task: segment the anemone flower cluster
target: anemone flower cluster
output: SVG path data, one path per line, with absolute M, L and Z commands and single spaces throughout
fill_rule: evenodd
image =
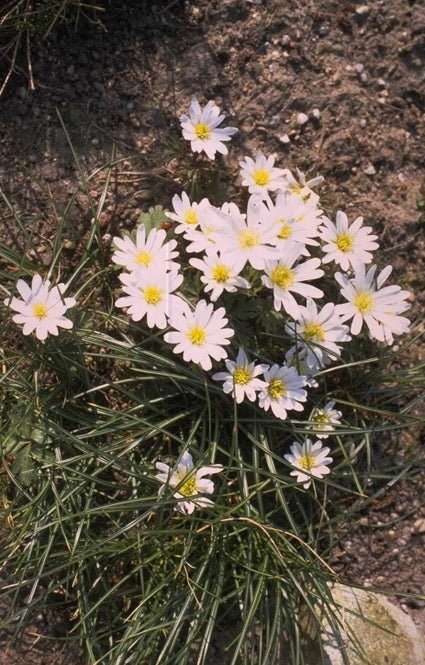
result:
M 216 205 L 206 197 L 194 202 L 185 190 L 172 198 L 172 210 L 166 212 L 170 228 L 149 228 L 140 223 L 130 234 L 113 238 L 112 262 L 118 268 L 121 291 L 114 304 L 140 326 L 159 330 L 172 353 L 181 354 L 185 362 L 197 364 L 204 372 L 213 371 L 212 380 L 222 383 L 222 391 L 238 404 L 247 401 L 283 421 L 291 411 L 302 412 L 308 403 L 309 390 L 318 386 L 321 372 L 339 361 L 352 338 L 362 334 L 390 346 L 396 336 L 409 332 L 410 322 L 404 315 L 409 306 L 409 292 L 387 282 L 392 270 L 390 265 L 379 271 L 373 260 L 378 237 L 359 215 L 352 221 L 339 209 L 334 220 L 325 215 L 315 188 L 323 182 L 321 175 L 309 179 L 304 173 L 277 166 L 277 155 L 266 155 L 260 150 L 240 160 L 239 184 L 247 202 L 243 208 L 232 200 Z M 30 287 L 22 278 L 4 303 L 14 312 L 13 321 L 22 325 L 25 336 L 33 332 L 41 341 L 74 324 L 65 315 L 76 299 L 65 296 L 66 284 L 53 285 L 34 274 Z M 307 488 L 313 477 L 320 478 L 329 472 L 330 457 L 320 440 L 331 435 L 343 416 L 330 401 L 312 410 L 305 430 L 319 439 L 294 443 L 286 459 L 293 467 L 292 475 Z M 204 108 L 193 98 L 187 115 L 180 116 L 183 137 L 195 153 L 204 153 L 208 159 L 223 158 L 228 152 L 228 143 L 238 130 L 234 127 L 222 127 L 225 117 L 211 100 Z M 203 476 L 220 471 L 217 466 L 195 469 L 190 454 L 185 452 L 175 469 L 158 462 L 158 481 L 173 489 L 179 511 L 187 514 L 211 502 L 201 495 L 213 492 L 213 484 Z M 254 334 L 248 352 L 241 346 L 235 306 L 241 293 L 263 315 L 267 310 L 281 330 L 280 357 L 267 362 Z

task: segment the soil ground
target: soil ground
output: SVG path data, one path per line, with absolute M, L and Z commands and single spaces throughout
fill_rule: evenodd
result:
M 254 155 L 257 149 L 276 156 L 278 165 L 326 177 L 320 195 L 332 211 L 344 210 L 351 220 L 361 214 L 381 238 L 380 261 L 394 265 L 394 281 L 411 290 L 415 333 L 423 331 L 425 254 L 425 1 L 377 0 L 347 2 L 338 0 L 218 0 L 170 1 L 125 0 L 108 5 L 100 25 L 90 22 L 64 25 L 31 53 L 36 90 L 30 90 L 24 68 L 13 77 L 0 100 L 0 184 L 14 209 L 24 218 L 47 266 L 50 260 L 52 232 L 81 180 L 66 137 L 65 126 L 85 174 L 90 176 L 90 192 L 80 191 L 67 216 L 66 239 L 70 262 L 90 224 L 90 200 L 98 202 L 104 182 L 103 172 L 95 173 L 110 160 L 114 145 L 117 159 L 102 216 L 105 242 L 121 228 L 135 223 L 140 213 L 156 203 L 169 207 L 172 194 L 182 191 L 172 173 L 175 164 L 165 157 L 164 142 L 179 131 L 178 119 L 195 95 L 202 104 L 213 98 L 240 132 L 232 142 L 233 155 Z M 348 533 L 342 535 L 332 563 L 342 579 L 399 592 L 399 600 L 425 632 L 425 600 L 406 598 L 407 592 L 425 593 L 425 472 L 422 431 L 413 428 L 385 450 L 396 456 L 419 455 L 419 461 L 407 480 L 395 484 L 391 492 L 373 503 Z M 82 662 L 55 635 L 61 634 L 58 626 L 41 616 L 39 624 L 26 634 L 19 649 L 8 648 L 4 633 L 0 664 L 53 665 Z M 25 252 L 25 241 L 9 208 L 0 201 L 0 236 L 11 245 Z M 401 362 L 415 364 L 423 360 L 423 345 L 419 340 Z M 237 173 L 237 157 L 230 155 L 229 162 Z M 299 113 L 308 115 L 306 124 L 298 124 Z

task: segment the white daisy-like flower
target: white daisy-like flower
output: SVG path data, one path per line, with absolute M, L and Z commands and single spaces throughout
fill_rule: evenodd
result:
M 342 412 L 334 408 L 335 404 L 335 401 L 329 401 L 322 408 L 318 407 L 315 407 L 309 417 L 309 424 L 306 429 L 314 430 L 314 435 L 319 439 L 323 439 L 328 438 L 330 434 L 335 430 L 335 425 L 341 425 L 340 420 L 342 417 Z
M 235 292 L 240 288 L 249 289 L 251 285 L 247 280 L 239 275 L 240 270 L 229 260 L 226 261 L 218 252 L 208 249 L 202 260 L 194 258 L 189 260 L 189 263 L 202 273 L 200 280 L 205 285 L 204 289 L 206 293 L 211 292 L 210 297 L 211 302 L 215 302 L 224 291 L 231 292 Z
M 279 311 L 281 307 L 296 320 L 300 315 L 299 306 L 292 293 L 298 294 L 306 298 L 319 298 L 324 295 L 322 290 L 308 283 L 312 280 L 320 278 L 324 273 L 320 267 L 320 259 L 316 258 L 309 259 L 303 262 L 297 262 L 300 255 L 299 248 L 295 245 L 289 248 L 284 257 L 278 260 L 265 262 L 264 270 L 266 274 L 262 276 L 262 281 L 265 286 L 273 290 L 275 311 Z
M 226 204 L 220 209 L 212 205 L 208 201 L 208 205 L 204 205 L 199 211 L 199 223 L 198 227 L 192 229 L 188 229 L 184 236 L 187 242 L 186 251 L 189 253 L 195 253 L 206 252 L 210 250 L 219 251 L 216 241 L 215 234 L 219 231 L 221 227 L 226 225 L 228 221 L 228 204 Z M 235 204 L 229 204 L 231 207 L 231 215 L 242 216 Z
M 289 169 L 285 169 L 285 185 L 281 188 L 283 189 L 299 195 L 305 200 L 309 199 L 316 204 L 319 200 L 319 196 L 313 190 L 313 188 L 321 184 L 324 180 L 323 176 L 317 176 L 308 180 L 303 172 L 296 168 L 296 178 Z
M 183 137 L 190 142 L 192 151 L 198 153 L 204 151 L 210 159 L 215 159 L 215 153 L 228 154 L 228 147 L 223 143 L 230 140 L 231 136 L 238 132 L 238 128 L 232 127 L 220 128 L 218 127 L 224 119 L 226 115 L 220 115 L 220 109 L 213 101 L 209 101 L 203 109 L 195 97 L 192 101 L 189 108 L 189 116 L 183 114 L 180 118 L 182 129 Z
M 123 273 L 119 276 L 123 284 L 122 289 L 127 295 L 119 298 L 114 305 L 120 308 L 128 308 L 128 313 L 134 321 L 138 321 L 145 317 L 149 328 L 156 327 L 163 330 L 167 325 L 168 318 L 174 310 L 181 308 L 184 302 L 181 298 L 173 293 L 181 284 L 184 277 L 175 270 L 167 271 L 163 265 L 155 263 L 152 267 L 141 272 Z
M 167 262 L 169 267 L 176 266 L 172 259 L 178 257 L 178 251 L 174 251 L 177 244 L 176 240 L 171 240 L 164 244 L 166 237 L 166 232 L 162 229 L 152 229 L 147 235 L 144 223 L 137 227 L 135 242 L 128 236 L 122 238 L 114 237 L 113 242 L 118 249 L 114 253 L 111 258 L 113 262 L 124 267 L 129 272 L 147 269 L 155 262 Z
M 174 345 L 173 353 L 183 353 L 183 357 L 186 362 L 191 361 L 200 365 L 206 371 L 210 370 L 212 366 L 211 358 L 218 360 L 227 359 L 227 352 L 223 347 L 230 344 L 230 339 L 234 334 L 234 330 L 226 327 L 228 320 L 225 316 L 226 310 L 222 307 L 214 310 L 213 305 L 201 299 L 193 312 L 185 301 L 181 309 L 170 316 L 169 325 L 175 329 L 164 334 L 164 340 L 168 343 Z
M 267 386 L 264 380 L 258 378 L 259 375 L 264 373 L 270 366 L 266 364 L 260 364 L 256 365 L 254 361 L 250 362 L 244 350 L 240 347 L 236 361 L 226 360 L 225 364 L 228 372 L 218 372 L 213 375 L 212 379 L 218 381 L 224 381 L 223 386 L 224 393 L 230 393 L 235 399 L 237 403 L 241 403 L 246 396 L 251 401 L 255 401 L 257 392 Z
M 189 515 L 193 513 L 196 508 L 203 508 L 213 505 L 213 501 L 204 495 L 207 494 L 211 495 L 214 491 L 214 484 L 210 479 L 204 478 L 206 476 L 219 473 L 223 471 L 223 466 L 219 464 L 201 467 L 197 470 L 194 465 L 192 456 L 186 450 L 181 457 L 177 465 L 177 468 L 173 468 L 166 464 L 161 462 L 156 462 L 156 468 L 159 472 L 155 477 L 162 483 L 158 493 L 161 497 L 167 487 L 175 489 L 172 496 L 177 500 L 177 504 L 174 508 L 175 511 Z
M 266 385 L 259 394 L 258 398 L 260 407 L 267 411 L 271 409 L 275 416 L 283 420 L 286 419 L 288 410 L 302 411 L 304 407 L 302 403 L 306 401 L 307 397 L 307 392 L 303 389 L 306 385 L 306 376 L 300 376 L 294 367 L 290 367 L 283 365 L 274 364 L 270 368 L 265 370 L 263 374 Z
M 49 279 L 44 281 L 39 274 L 34 274 L 30 287 L 22 278 L 16 282 L 16 289 L 22 300 L 15 296 L 5 299 L 5 305 L 16 312 L 12 319 L 15 323 L 23 325 L 23 334 L 28 335 L 35 331 L 35 336 L 43 342 L 49 334 L 58 336 L 59 328 L 71 329 L 73 325 L 72 321 L 64 316 L 67 310 L 76 304 L 76 300 L 72 297 L 64 297 L 67 286 L 61 282 L 51 288 Z
M 320 237 L 325 244 L 322 249 L 325 254 L 322 259 L 322 263 L 327 263 L 334 261 L 344 271 L 354 268 L 361 263 L 366 264 L 370 263 L 372 259 L 372 252 L 380 246 L 375 241 L 378 237 L 372 233 L 372 228 L 367 226 L 363 226 L 363 217 L 358 217 L 349 225 L 347 215 L 341 211 L 337 211 L 335 223 L 326 217 L 323 217 L 323 225 L 320 230 Z
M 349 327 L 342 323 L 334 303 L 328 303 L 319 311 L 316 304 L 310 297 L 305 306 L 298 305 L 299 315 L 295 321 L 288 322 L 285 326 L 286 332 L 296 340 L 294 347 L 299 357 L 303 359 L 311 372 L 315 372 L 336 360 L 341 354 L 340 342 L 348 342 L 352 338 L 348 335 Z
M 409 332 L 410 321 L 405 316 L 399 316 L 411 306 L 405 300 L 410 296 L 410 292 L 397 285 L 391 285 L 383 286 L 393 269 L 390 265 L 385 268 L 375 277 L 377 266 L 373 264 L 366 273 L 365 265 L 359 265 L 355 270 L 354 277 L 350 279 L 347 275 L 337 272 L 335 278 L 341 287 L 341 293 L 347 302 L 336 306 L 343 322 L 351 319 L 351 333 L 358 336 L 365 322 L 369 332 L 370 337 L 391 345 L 394 340 L 393 335 L 400 335 Z
M 205 207 L 210 206 L 209 202 L 207 198 L 202 199 L 199 203 L 191 202 L 186 192 L 182 192 L 181 196 L 175 194 L 172 199 L 172 203 L 174 212 L 165 212 L 166 216 L 177 223 L 173 230 L 178 234 L 188 232 L 197 228 L 199 224 L 199 214 Z
M 266 261 L 279 257 L 279 251 L 273 244 L 277 233 L 272 219 L 265 223 L 262 218 L 262 204 L 259 198 L 251 196 L 248 203 L 246 220 L 236 207 L 228 208 L 226 222 L 218 226 L 212 237 L 223 258 L 230 261 L 241 271 L 247 262 L 256 270 L 263 270 Z
M 318 208 L 315 202 L 308 199 L 306 201 L 299 195 L 289 192 L 278 192 L 275 203 L 269 206 L 269 215 L 275 223 L 276 235 L 275 244 L 281 251 L 285 251 L 288 243 L 293 242 L 298 243 L 302 248 L 306 245 L 318 245 L 319 227 L 322 221 L 322 210 Z M 309 255 L 304 250 L 301 253 Z M 269 218 L 265 215 L 265 219 Z
M 323 447 L 322 441 L 315 441 L 314 443 L 309 439 L 302 444 L 295 442 L 290 446 L 291 453 L 285 454 L 284 457 L 295 469 L 289 474 L 296 477 L 297 482 L 302 483 L 305 489 L 309 488 L 314 477 L 320 479 L 331 472 L 328 466 L 334 459 L 328 456 L 330 451 L 330 447 Z
M 240 173 L 242 180 L 242 185 L 248 187 L 249 193 L 259 196 L 263 199 L 267 199 L 269 191 L 275 191 L 285 186 L 285 170 L 275 167 L 274 168 L 275 156 L 266 157 L 261 150 L 257 151 L 255 160 L 250 157 L 245 157 L 244 161 L 238 162 L 241 168 Z

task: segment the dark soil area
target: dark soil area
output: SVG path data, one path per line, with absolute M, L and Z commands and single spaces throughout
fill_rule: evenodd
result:
M 202 104 L 212 98 L 240 131 L 232 143 L 228 162 L 236 175 L 238 159 L 262 149 L 265 154 L 276 154 L 277 165 L 325 176 L 320 195 L 331 213 L 343 209 L 351 220 L 361 215 L 380 237 L 379 261 L 394 265 L 394 280 L 411 291 L 415 335 L 423 331 L 425 251 L 425 0 L 370 0 L 365 2 L 330 0 L 221 0 L 173 1 L 126 0 L 111 3 L 102 16 L 102 26 L 87 22 L 63 25 L 31 53 L 36 90 L 30 90 L 23 60 L 21 72 L 12 77 L 0 101 L 0 182 L 3 193 L 24 221 L 46 265 L 50 263 L 54 230 L 82 179 L 67 139 L 68 134 L 89 183 L 88 191 L 80 190 L 66 214 L 65 243 L 71 265 L 82 236 L 89 231 L 93 205 L 100 201 L 106 177 L 103 168 L 114 153 L 115 164 L 101 219 L 106 244 L 122 226 L 129 227 L 147 207 L 157 204 L 169 207 L 172 195 L 183 188 L 176 183 L 175 164 L 166 154 L 166 142 L 180 133 L 178 119 L 195 95 Z M 416 467 L 360 515 L 349 533 L 343 533 L 331 564 L 343 579 L 400 593 L 398 600 L 425 632 L 425 600 L 405 597 L 409 593 L 425 594 L 425 469 L 423 432 L 414 427 L 384 447 L 397 465 L 417 455 Z M 8 635 L 1 634 L 0 664 L 53 665 L 82 662 L 58 637 L 64 630 L 48 612 L 16 648 L 8 647 Z M 0 200 L 0 236 L 3 241 L 25 253 L 29 248 L 9 206 Z M 424 344 L 419 339 L 400 360 L 406 367 L 424 360 Z M 310 117 L 304 125 L 298 122 L 300 112 Z

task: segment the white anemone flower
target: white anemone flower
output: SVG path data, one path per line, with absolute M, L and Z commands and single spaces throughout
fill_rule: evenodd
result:
M 118 308 L 128 308 L 128 313 L 134 321 L 139 321 L 145 317 L 149 328 L 156 327 L 163 330 L 167 325 L 168 318 L 175 309 L 180 309 L 184 302 L 181 298 L 173 293 L 181 284 L 184 277 L 175 270 L 167 271 L 163 265 L 155 264 L 142 272 L 123 273 L 119 276 L 123 285 L 122 289 L 126 295 L 118 299 L 115 304 Z
M 298 243 L 302 248 L 306 245 L 318 245 L 319 227 L 322 221 L 322 211 L 314 202 L 309 199 L 305 201 L 302 197 L 294 193 L 281 191 L 277 194 L 275 204 L 268 203 L 269 209 L 268 215 L 265 215 L 265 219 L 272 218 L 275 223 L 276 235 L 275 244 L 282 252 L 286 250 L 288 243 L 293 242 Z M 304 248 L 301 253 L 308 255 Z
M 248 187 L 249 193 L 259 196 L 263 199 L 268 199 L 270 191 L 274 191 L 285 186 L 285 170 L 275 167 L 274 168 L 275 156 L 266 157 L 261 150 L 257 151 L 255 160 L 250 157 L 245 157 L 244 161 L 238 162 L 241 168 L 240 173 L 242 180 L 242 185 Z
M 155 262 L 168 263 L 168 267 L 176 266 L 172 259 L 178 257 L 178 251 L 174 251 L 177 244 L 175 240 L 171 240 L 164 244 L 166 237 L 166 232 L 162 229 L 152 229 L 147 235 L 144 223 L 137 227 L 135 242 L 128 236 L 123 238 L 115 237 L 113 239 L 114 244 L 118 248 L 111 257 L 113 262 L 124 267 L 129 272 L 147 269 Z
M 63 297 L 67 287 L 63 282 L 51 287 L 49 279 L 44 281 L 39 274 L 34 274 L 30 287 L 24 280 L 19 279 L 16 284 L 16 289 L 22 300 L 14 296 L 6 299 L 4 304 L 17 313 L 12 318 L 15 323 L 23 325 L 23 334 L 28 335 L 35 331 L 35 336 L 43 342 L 49 334 L 57 336 L 59 332 L 58 328 L 71 329 L 73 325 L 72 321 L 64 316 L 67 310 L 75 305 L 77 301 L 72 297 Z
M 367 226 L 363 226 L 363 217 L 357 217 L 350 225 L 347 216 L 343 211 L 337 211 L 335 223 L 331 220 L 325 217 L 323 219 L 323 225 L 320 230 L 320 237 L 324 242 L 323 251 L 325 255 L 322 259 L 322 263 L 328 263 L 334 261 L 343 271 L 347 271 L 351 268 L 355 268 L 359 263 L 367 264 L 371 262 L 372 258 L 372 252 L 380 246 L 375 241 L 378 237 L 372 233 L 372 228 Z
M 155 475 L 162 484 L 158 493 L 162 495 L 167 486 L 174 489 L 173 496 L 177 501 L 177 505 L 174 508 L 175 511 L 189 515 L 193 513 L 196 508 L 203 508 L 213 505 L 213 501 L 204 495 L 207 494 L 211 495 L 214 491 L 214 484 L 210 479 L 204 478 L 206 476 L 219 473 L 223 471 L 223 466 L 219 464 L 201 467 L 196 469 L 193 462 L 192 456 L 186 450 L 181 457 L 177 465 L 177 468 L 173 468 L 166 464 L 161 462 L 156 462 L 156 469 L 160 472 Z
M 302 445 L 295 441 L 290 447 L 291 453 L 285 454 L 284 457 L 295 469 L 289 474 L 296 477 L 297 482 L 302 483 L 305 489 L 309 488 L 314 477 L 320 479 L 331 472 L 328 466 L 334 459 L 328 456 L 330 451 L 330 447 L 323 447 L 322 441 L 316 441 L 313 443 L 310 439 L 306 439 Z
M 295 368 L 282 365 L 274 364 L 270 368 L 265 370 L 263 374 L 266 385 L 259 394 L 259 406 L 267 412 L 270 408 L 274 415 L 282 420 L 286 419 L 288 410 L 302 411 L 304 407 L 302 403 L 306 401 L 307 397 L 307 392 L 303 389 L 306 385 L 306 376 L 300 376 Z
M 254 361 L 250 362 L 244 350 L 240 347 L 236 361 L 226 360 L 225 363 L 227 372 L 218 372 L 213 375 L 212 379 L 218 381 L 224 381 L 223 386 L 224 393 L 230 393 L 237 403 L 241 403 L 246 396 L 251 401 L 255 401 L 257 392 L 266 386 L 265 381 L 258 378 L 259 375 L 264 373 L 270 366 L 266 364 L 260 364 L 256 365 Z
M 390 265 L 385 268 L 375 277 L 377 266 L 373 264 L 366 273 L 365 265 L 360 265 L 355 269 L 354 277 L 350 279 L 347 275 L 337 272 L 335 278 L 341 287 L 341 293 L 347 302 L 337 306 L 342 322 L 351 319 L 351 333 L 358 336 L 365 322 L 369 332 L 370 337 L 391 345 L 394 340 L 393 336 L 409 332 L 410 321 L 405 316 L 399 316 L 411 306 L 405 300 L 410 296 L 410 292 L 397 285 L 391 285 L 383 286 L 393 269 Z
M 183 137 L 190 142 L 192 151 L 198 153 L 204 151 L 210 159 L 215 159 L 215 153 L 228 154 L 228 147 L 223 143 L 230 140 L 231 136 L 235 134 L 239 129 L 232 127 L 218 128 L 226 115 L 220 115 L 220 109 L 213 101 L 209 101 L 203 109 L 195 97 L 191 103 L 189 109 L 189 116 L 183 114 L 180 118 L 182 129 Z
M 173 313 L 170 317 L 169 324 L 174 329 L 164 335 L 164 340 L 174 346 L 173 353 L 183 353 L 183 357 L 186 362 L 191 361 L 200 365 L 206 371 L 210 370 L 212 366 L 211 358 L 218 360 L 227 359 L 227 352 L 223 347 L 230 344 L 230 339 L 234 334 L 234 330 L 225 327 L 229 320 L 225 317 L 225 311 L 223 307 L 214 310 L 213 305 L 201 299 L 193 312 L 185 301 L 180 310 Z
M 295 245 L 290 247 L 282 259 L 271 261 L 266 261 L 264 270 L 266 274 L 262 276 L 262 281 L 265 286 L 273 290 L 275 311 L 279 311 L 281 307 L 296 320 L 300 315 L 300 309 L 293 293 L 300 295 L 306 298 L 319 298 L 324 295 L 322 290 L 308 283 L 312 280 L 320 278 L 324 273 L 320 267 L 320 259 L 312 258 L 302 262 L 297 262 L 300 255 L 300 249 Z
M 175 194 L 172 199 L 172 203 L 174 212 L 167 212 L 165 213 L 168 218 L 178 223 L 174 228 L 176 234 L 185 233 L 197 228 L 199 224 L 199 214 L 205 207 L 210 205 L 207 198 L 202 199 L 199 203 L 195 202 L 191 202 L 187 193 L 183 191 L 181 195 Z
M 219 248 L 216 242 L 215 235 L 221 227 L 226 225 L 228 221 L 228 215 L 230 214 L 246 218 L 240 212 L 235 204 L 226 204 L 220 209 L 207 202 L 207 205 L 202 206 L 199 210 L 199 226 L 187 230 L 184 237 L 187 242 L 186 251 L 189 253 L 202 253 L 211 250 L 218 252 Z M 231 211 L 229 214 L 229 205 Z
M 348 341 L 352 338 L 348 335 L 349 327 L 342 323 L 335 304 L 329 302 L 319 311 L 316 304 L 310 297 L 305 306 L 298 305 L 299 315 L 296 320 L 288 322 L 285 326 L 286 332 L 296 340 L 294 347 L 299 358 L 303 358 L 311 373 L 317 371 L 339 358 L 341 354 L 340 343 Z
M 224 259 L 232 262 L 240 272 L 247 262 L 256 270 L 262 270 L 267 260 L 277 259 L 280 251 L 273 245 L 276 234 L 276 229 L 273 220 L 263 223 L 262 214 L 262 201 L 257 197 L 251 196 L 248 202 L 246 220 L 244 215 L 239 212 L 236 206 L 228 207 L 225 216 L 226 223 L 222 223 L 212 234 L 212 238 Z
M 227 260 L 218 253 L 210 249 L 208 249 L 202 260 L 195 258 L 189 260 L 189 263 L 202 273 L 200 280 L 205 285 L 204 289 L 206 293 L 210 292 L 210 300 L 214 303 L 224 291 L 231 292 L 236 292 L 238 288 L 249 289 L 251 285 L 247 280 L 239 275 L 240 270 L 234 265 L 232 261 Z
M 323 439 L 328 438 L 331 433 L 335 430 L 335 425 L 341 425 L 340 420 L 342 416 L 342 412 L 334 408 L 335 404 L 335 401 L 328 401 L 322 408 L 318 407 L 315 407 L 309 417 L 309 424 L 306 429 L 314 430 L 314 435 L 319 439 Z
M 289 169 L 285 169 L 285 184 L 281 189 L 300 195 L 305 201 L 308 199 L 316 204 L 319 200 L 319 196 L 313 190 L 313 188 L 321 184 L 324 180 L 323 176 L 317 176 L 308 180 L 303 172 L 296 168 L 296 178 Z

